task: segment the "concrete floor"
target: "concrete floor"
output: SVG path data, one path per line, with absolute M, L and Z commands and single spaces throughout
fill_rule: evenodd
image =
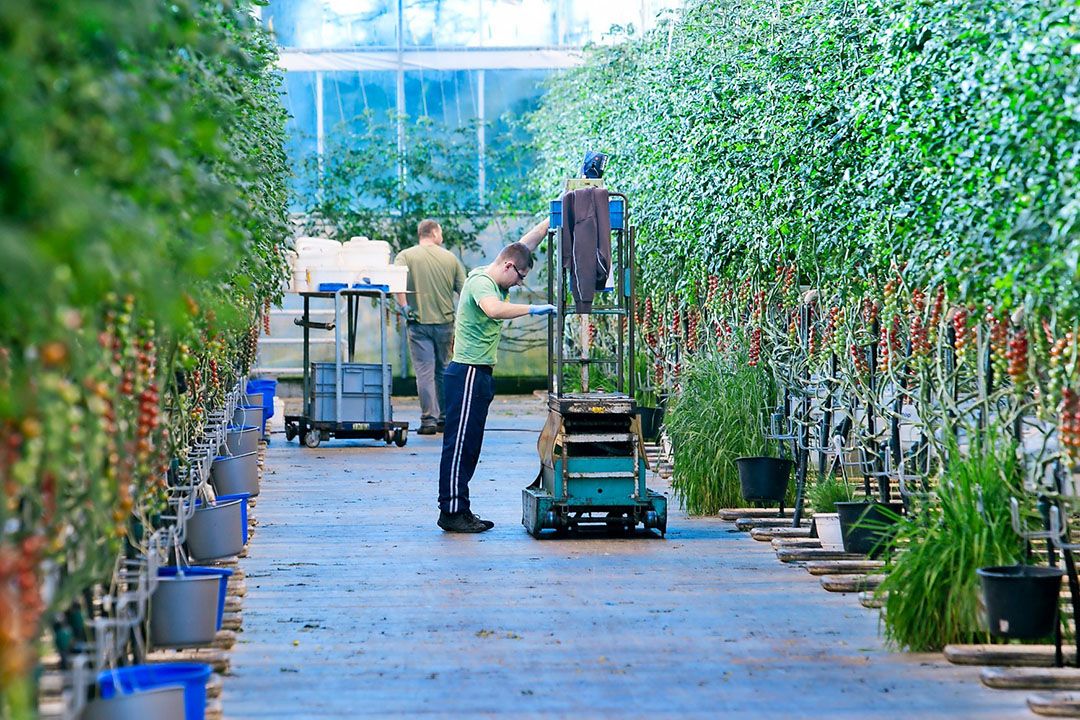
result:
M 533 540 L 520 525 L 520 489 L 537 474 L 535 443 L 544 418 L 542 402 L 532 397 L 495 400 L 482 460 L 471 486 L 475 512 L 498 523 L 495 529 L 479 536 L 446 535 L 436 527 L 437 469 L 441 438 L 412 436 L 404 449 L 359 441 L 336 441 L 311 451 L 274 435 L 256 515 L 261 524 L 243 565 L 248 575 L 243 628 L 224 687 L 225 717 L 524 717 L 715 718 L 755 712 L 778 718 L 1030 718 L 1023 692 L 993 691 L 980 686 L 977 669 L 949 666 L 940 656 L 891 653 L 882 648 L 876 614 L 861 607 L 854 596 L 826 593 L 804 569 L 779 564 L 771 548 L 715 518 L 687 518 L 674 504 L 667 538 Z M 396 418 L 417 422 L 416 404 L 396 400 Z M 652 488 L 666 491 L 666 484 L 654 478 Z

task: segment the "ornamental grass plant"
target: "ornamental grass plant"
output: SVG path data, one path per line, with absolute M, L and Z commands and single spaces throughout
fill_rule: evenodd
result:
M 950 461 L 939 479 L 937 491 L 928 499 L 918 503 L 900 524 L 893 541 L 897 549 L 885 569 L 887 576 L 877 591 L 884 600 L 885 638 L 896 647 L 916 652 L 936 651 L 951 643 L 989 642 L 989 635 L 981 626 L 981 596 L 977 568 L 1013 564 L 1022 557 L 1023 543 L 1010 526 L 1009 496 L 1022 496 L 1015 484 L 1018 470 L 1014 447 L 1005 433 L 989 433 L 963 458 L 953 446 Z
M 853 499 L 852 487 L 841 477 L 831 474 L 827 474 L 818 478 L 809 488 L 807 492 L 807 497 L 811 505 L 817 513 L 837 513 L 835 505 L 838 502 L 847 502 Z
M 748 365 L 745 352 L 730 355 L 708 353 L 692 358 L 680 379 L 681 392 L 670 399 L 665 425 L 672 443 L 674 456 L 674 474 L 672 489 L 686 510 L 692 514 L 713 514 L 726 507 L 740 507 L 743 503 L 735 458 L 768 455 L 769 443 L 765 435 L 764 417 L 774 394 L 772 378 L 761 368 Z

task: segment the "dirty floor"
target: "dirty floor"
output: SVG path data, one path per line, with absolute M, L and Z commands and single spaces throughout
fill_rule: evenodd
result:
M 267 471 L 256 511 L 259 528 L 243 566 L 248 574 L 243 627 L 224 686 L 226 718 L 444 717 L 449 718 L 717 718 L 756 713 L 778 718 L 1032 718 L 1023 703 L 1027 693 L 993 691 L 980 686 L 977 668 L 954 668 L 937 656 L 888 653 L 879 638 L 877 614 L 861 607 L 854 595 L 827 594 L 805 570 L 780 564 L 771 548 L 715 518 L 687 518 L 673 501 L 667 539 L 653 537 L 534 540 L 520 526 L 520 489 L 536 476 L 535 444 L 544 416 L 543 404 L 535 397 L 498 398 L 492 408 L 482 460 L 471 486 L 475 512 L 498 523 L 494 530 L 478 536 L 448 535 L 436 528 L 437 469 L 442 436 L 414 436 L 403 449 L 365 441 L 335 441 L 311 451 L 274 433 L 266 458 Z M 396 418 L 418 423 L 416 403 L 395 398 Z M 666 491 L 666 484 L 654 477 L 651 487 Z

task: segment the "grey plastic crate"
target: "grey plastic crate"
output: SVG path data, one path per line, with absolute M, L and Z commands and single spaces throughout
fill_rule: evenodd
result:
M 376 423 L 392 421 L 392 412 L 384 416 L 382 403 L 383 397 L 383 374 L 381 364 L 357 363 L 343 363 L 341 367 L 342 379 L 341 422 L 358 423 Z M 335 422 L 338 418 L 336 410 L 335 363 L 312 363 L 312 376 L 314 380 L 314 402 L 312 422 Z M 388 367 L 388 378 L 392 376 L 392 370 Z
M 341 363 L 343 393 L 381 393 L 383 386 L 382 366 L 377 363 Z M 336 366 L 334 362 L 313 362 L 311 373 L 315 383 L 315 394 L 327 393 L 334 394 L 335 388 Z M 387 371 L 387 379 L 392 378 L 392 369 L 388 364 Z

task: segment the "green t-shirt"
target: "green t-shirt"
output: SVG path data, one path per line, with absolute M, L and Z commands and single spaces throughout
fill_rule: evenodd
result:
M 411 292 L 406 296 L 409 304 L 418 312 L 418 322 L 424 324 L 440 324 L 454 322 L 453 294 L 461 291 L 465 281 L 465 271 L 459 259 L 451 252 L 438 245 L 416 245 L 400 252 L 395 259 L 395 265 L 408 267 L 407 290 Z
M 485 273 L 486 267 L 481 267 L 470 272 L 462 289 L 457 311 L 457 320 L 455 330 L 453 362 L 477 365 L 495 365 L 497 350 L 504 321 L 489 318 L 478 304 L 480 300 L 487 297 L 495 297 L 505 302 L 509 293 L 498 286 L 494 280 Z

